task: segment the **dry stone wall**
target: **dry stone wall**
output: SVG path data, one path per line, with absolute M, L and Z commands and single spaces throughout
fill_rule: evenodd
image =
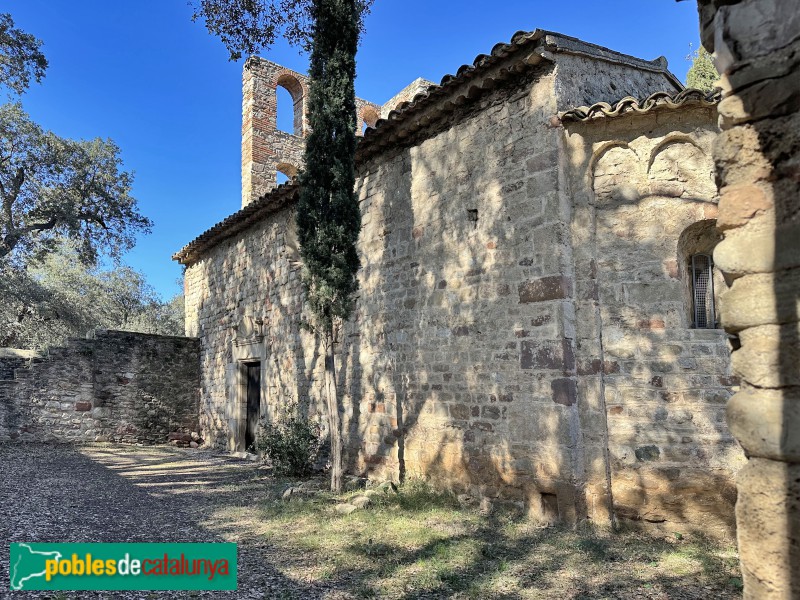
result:
M 70 339 L 65 347 L 51 349 L 47 355 L 31 363 L 13 365 L 13 377 L 0 378 L 0 441 L 26 441 L 39 442 L 58 441 L 81 442 L 104 441 L 155 444 L 176 440 L 189 442 L 191 432 L 196 432 L 198 424 L 199 345 L 198 340 L 113 331 L 100 331 L 91 339 Z M 11 361 L 0 357 L 0 365 Z M 10 369 L 0 369 L 8 377 Z

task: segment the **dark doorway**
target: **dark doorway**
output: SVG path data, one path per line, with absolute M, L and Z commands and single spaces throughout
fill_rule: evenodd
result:
M 255 441 L 255 436 L 260 414 L 260 362 L 245 364 L 247 385 L 247 412 L 246 419 L 245 448 L 246 452 L 250 450 Z

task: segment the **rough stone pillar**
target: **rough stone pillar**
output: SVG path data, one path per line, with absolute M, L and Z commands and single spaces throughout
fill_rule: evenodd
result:
M 741 347 L 733 352 L 733 366 L 742 383 L 741 391 L 732 398 L 728 407 L 728 425 L 751 459 L 738 476 L 737 527 L 746 598 L 800 598 L 800 350 L 800 327 L 798 320 L 800 293 L 800 2 L 796 0 L 699 0 L 703 46 L 714 52 L 724 94 L 719 110 L 722 130 L 714 149 L 720 195 L 718 225 L 726 237 L 717 247 L 713 257 L 731 285 L 721 298 L 721 316 L 726 331 L 739 337 Z

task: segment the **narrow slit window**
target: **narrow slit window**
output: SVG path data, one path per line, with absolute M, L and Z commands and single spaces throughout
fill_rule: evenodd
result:
M 694 326 L 699 329 L 716 328 L 713 281 L 713 264 L 711 256 L 707 254 L 696 254 L 691 257 L 690 262 L 692 281 L 693 307 Z

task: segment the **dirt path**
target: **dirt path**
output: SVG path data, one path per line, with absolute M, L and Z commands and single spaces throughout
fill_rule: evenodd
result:
M 664 540 L 633 532 L 616 534 L 560 528 L 542 528 L 526 521 L 460 509 L 454 499 L 410 483 L 397 495 L 381 500 L 373 496 L 374 506 L 343 517 L 334 508 L 341 498 L 322 493 L 284 503 L 280 498 L 291 480 L 274 478 L 256 463 L 207 452 L 164 447 L 0 445 L 0 598 L 205 598 L 354 600 L 359 598 L 491 600 L 596 599 L 654 600 L 739 599 L 740 582 L 735 548 L 694 539 Z M 234 592 L 143 592 L 9 593 L 9 542 L 238 542 L 238 590 Z
M 265 476 L 255 463 L 207 453 L 154 448 L 44 446 L 26 445 L 0 445 L 0 571 L 3 575 L 0 596 L 52 598 L 48 593 L 9 593 L 9 542 L 239 542 L 238 592 L 84 592 L 54 596 L 58 598 L 139 598 L 228 597 L 245 598 L 319 598 L 326 592 L 285 577 L 275 568 L 271 549 L 260 540 L 249 540 L 238 531 L 214 532 L 206 522 L 216 505 L 258 504 L 265 489 L 258 482 Z

